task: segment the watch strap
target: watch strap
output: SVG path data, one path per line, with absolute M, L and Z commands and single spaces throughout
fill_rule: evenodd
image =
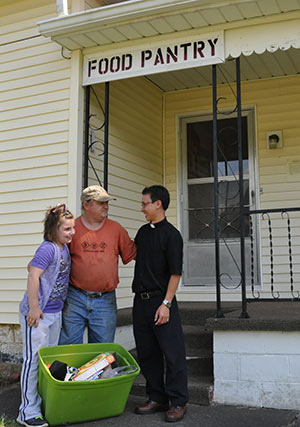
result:
M 170 309 L 171 307 L 171 303 L 166 299 L 164 299 L 163 302 L 164 305 Z

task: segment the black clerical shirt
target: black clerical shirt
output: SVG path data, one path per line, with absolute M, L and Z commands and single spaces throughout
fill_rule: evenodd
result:
M 133 293 L 139 293 L 147 291 L 160 290 L 166 292 L 169 281 L 171 275 L 182 275 L 183 242 L 181 235 L 177 229 L 165 219 L 160 222 L 155 224 L 149 223 L 141 227 L 137 233 L 135 240 L 137 248 L 137 252 L 134 276 L 132 287 Z

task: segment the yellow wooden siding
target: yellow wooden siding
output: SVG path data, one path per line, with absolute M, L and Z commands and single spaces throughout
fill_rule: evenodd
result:
M 5 2 L 0 4 L 0 159 L 0 265 L 1 272 L 0 283 L 0 323 L 18 323 L 18 305 L 26 287 L 26 266 L 42 239 L 42 222 L 46 208 L 60 201 L 67 201 L 68 183 L 69 90 L 70 62 L 62 57 L 59 46 L 39 35 L 36 22 L 56 16 L 56 1 L 43 0 L 38 2 L 30 0 L 16 3 Z
M 102 6 L 106 3 L 100 0 L 86 0 L 84 1 L 85 5 L 85 8 L 86 10 L 89 9 L 97 8 Z
M 108 178 L 109 192 L 115 196 L 118 200 L 110 202 L 110 218 L 119 222 L 127 229 L 131 237 L 135 236 L 137 229 L 145 222 L 144 216 L 140 211 L 141 190 L 147 185 L 161 184 L 163 180 L 162 153 L 162 111 L 163 105 L 161 92 L 143 78 L 134 78 L 110 83 L 109 152 L 109 161 Z M 118 307 L 125 307 L 131 305 L 132 301 L 131 284 L 133 275 L 134 261 L 124 267 L 120 259 L 120 283 L 117 289 Z M 100 127 L 104 119 L 100 108 L 93 93 L 91 93 L 91 114 L 95 114 L 91 120 L 91 127 Z M 102 145 L 98 142 L 95 146 L 95 153 L 90 153 L 101 180 L 103 179 L 103 157 L 99 156 L 102 151 Z M 95 90 L 104 110 L 104 85 L 94 85 Z M 94 173 L 89 167 L 89 184 L 97 184 Z M 95 132 L 95 136 L 103 141 L 103 130 Z
M 300 76 L 284 77 L 267 80 L 247 82 L 242 84 L 242 106 L 256 107 L 256 124 L 257 154 L 259 175 L 258 179 L 261 190 L 260 203 L 260 208 L 296 207 L 300 205 L 300 147 L 299 143 L 300 125 L 299 117 L 300 105 Z M 165 95 L 165 143 L 166 185 L 170 188 L 173 201 L 171 205 L 172 221 L 177 223 L 177 188 L 178 176 L 176 150 L 176 145 L 179 140 L 177 136 L 178 127 L 176 119 L 180 116 L 212 113 L 212 88 L 199 89 L 169 93 Z M 274 252 L 274 262 L 276 266 L 276 289 L 279 289 L 283 297 L 288 292 L 289 280 L 288 258 L 279 254 L 287 252 L 287 245 L 285 220 L 281 218 L 275 221 L 275 237 L 278 233 L 285 236 L 278 240 L 278 247 Z M 268 288 L 270 282 L 267 225 L 266 221 L 261 221 L 262 244 L 262 269 L 264 289 Z M 300 282 L 300 261 L 299 257 L 300 239 L 299 214 L 293 214 L 296 228 L 293 234 L 293 245 L 299 245 L 295 247 L 294 266 L 294 278 L 295 284 Z M 283 149 L 268 150 L 266 133 L 273 130 L 283 130 Z M 227 98 L 220 102 L 219 108 L 230 109 L 236 104 L 229 86 L 218 87 L 218 97 Z M 207 299 L 211 298 L 209 290 L 203 290 L 199 298 Z M 191 290 L 184 298 L 189 299 L 195 292 Z M 229 299 L 233 298 L 232 292 L 225 292 Z

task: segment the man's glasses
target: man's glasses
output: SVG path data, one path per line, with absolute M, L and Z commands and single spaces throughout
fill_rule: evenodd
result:
M 153 203 L 156 201 L 152 201 L 150 202 L 141 202 L 141 207 L 144 208 L 148 205 Z

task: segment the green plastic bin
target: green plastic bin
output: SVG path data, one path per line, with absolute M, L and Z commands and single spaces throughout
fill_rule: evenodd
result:
M 130 353 L 119 344 L 111 343 L 97 343 L 93 344 L 81 344 L 44 347 L 39 350 L 39 393 L 43 400 L 43 405 L 44 415 L 50 425 L 62 425 L 68 423 L 75 423 L 110 417 L 120 415 L 124 410 L 134 379 L 139 374 L 140 369 L 136 361 Z M 133 373 L 118 377 L 89 381 L 67 382 L 56 380 L 51 374 L 47 366 L 56 360 L 67 363 L 70 366 L 79 367 L 93 358 L 103 352 L 115 352 L 120 366 L 129 365 L 133 365 L 137 367 L 137 371 Z

